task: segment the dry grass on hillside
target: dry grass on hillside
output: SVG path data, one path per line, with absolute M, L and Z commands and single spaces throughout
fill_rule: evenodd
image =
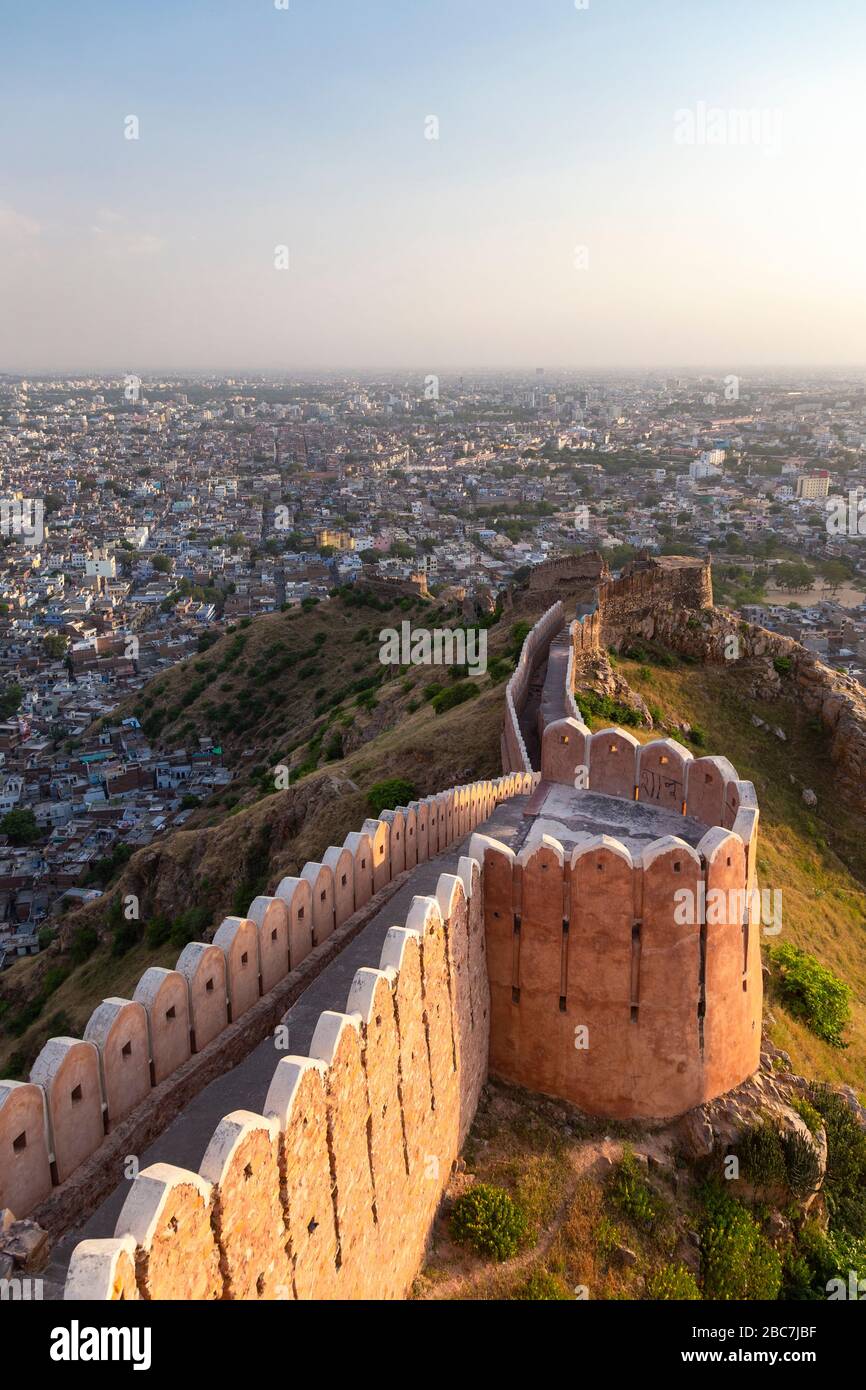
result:
M 806 1075 L 864 1090 L 866 1083 L 866 848 L 862 833 L 862 819 L 838 801 L 826 737 L 795 698 L 759 703 L 746 696 L 736 670 L 682 665 L 672 670 L 621 660 L 618 669 L 649 704 L 659 707 L 668 723 L 687 722 L 705 732 L 706 746 L 693 748 L 694 754 L 716 753 L 728 756 L 742 777 L 755 783 L 760 809 L 758 867 L 760 886 L 782 892 L 782 933 L 766 942 L 790 941 L 816 956 L 853 989 L 852 1017 L 846 1050 L 829 1047 L 774 999 L 769 1003 L 775 1021 L 769 1030 L 774 1043 L 790 1053 L 796 1069 Z M 753 713 L 787 734 L 784 743 L 768 730 L 753 727 Z M 812 811 L 802 801 L 802 788 L 812 789 L 819 799 Z M 643 741 L 656 735 L 636 731 Z
M 695 1206 L 682 1189 L 673 1190 L 674 1166 L 667 1154 L 668 1137 L 643 1133 L 639 1127 L 585 1117 L 572 1107 L 491 1079 L 485 1090 L 457 1172 L 452 1178 L 434 1228 L 429 1254 L 413 1291 L 417 1299 L 436 1300 L 637 1299 L 646 1297 L 646 1276 L 667 1265 L 688 1261 L 697 1269 L 697 1253 L 687 1237 Z M 527 1238 L 515 1255 L 499 1264 L 452 1240 L 450 1218 L 454 1201 L 477 1182 L 505 1189 L 529 1218 Z M 629 1141 L 660 1158 L 659 1176 L 652 1180 L 658 1215 L 650 1230 L 635 1223 L 612 1199 L 609 1183 L 613 1171 Z

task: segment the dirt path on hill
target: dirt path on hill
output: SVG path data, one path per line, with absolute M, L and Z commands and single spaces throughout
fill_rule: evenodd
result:
M 569 1212 L 582 1180 L 591 1174 L 593 1169 L 602 1168 L 606 1171 L 621 1158 L 623 1146 L 620 1142 L 604 1139 L 588 1141 L 569 1157 L 573 1171 L 561 1201 L 553 1217 L 534 1245 L 510 1259 L 497 1264 L 493 1269 L 487 1265 L 430 1285 L 417 1295 L 419 1301 L 435 1301 L 459 1298 L 469 1290 L 475 1292 L 494 1279 L 507 1283 L 515 1276 L 528 1271 L 547 1256 Z

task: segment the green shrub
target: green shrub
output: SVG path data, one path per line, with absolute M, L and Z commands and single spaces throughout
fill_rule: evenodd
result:
M 492 659 L 488 664 L 488 676 L 491 684 L 495 684 L 499 683 L 511 674 L 513 667 L 511 662 L 507 659 L 502 657 Z
M 784 1155 L 787 1187 L 795 1198 L 802 1198 L 816 1190 L 820 1176 L 820 1167 L 817 1150 L 811 1140 L 796 1131 L 785 1131 L 782 1136 L 782 1144 Z
M 85 963 L 96 949 L 99 943 L 99 937 L 95 928 L 91 926 L 82 926 L 76 929 L 71 942 L 70 953 L 73 965 L 77 967 Z
M 649 1229 L 653 1228 L 665 1210 L 664 1204 L 650 1187 L 632 1149 L 626 1145 L 623 1151 L 622 1158 L 610 1180 L 609 1194 L 614 1203 L 637 1225 Z
M 576 693 L 576 701 L 584 719 L 595 717 L 620 726 L 637 725 L 641 723 L 641 716 L 637 710 L 610 697 L 593 691 L 581 691 Z
M 172 920 L 164 913 L 156 916 L 147 923 L 145 929 L 145 938 L 147 946 L 152 949 L 156 949 L 165 944 L 170 940 L 172 928 Z
M 742 1177 L 758 1191 L 781 1187 L 786 1183 L 785 1153 L 779 1131 L 771 1122 L 767 1121 L 751 1127 L 742 1134 L 738 1146 Z
M 770 958 L 777 971 L 777 983 L 784 1004 L 794 1016 L 802 1018 L 817 1036 L 834 1047 L 845 1047 L 842 1034 L 850 1019 L 851 988 L 813 956 L 788 942 L 770 948 Z
M 812 1104 L 804 1098 L 794 1098 L 790 1103 L 792 1108 L 797 1112 L 804 1121 L 811 1134 L 817 1135 L 823 1127 L 822 1117 Z
M 431 704 L 437 716 L 473 698 L 479 694 L 479 688 L 471 682 L 465 681 L 459 683 L 448 689 L 442 691 L 433 697 Z
M 467 1244 L 478 1254 L 502 1261 L 512 1257 L 526 1240 L 528 1229 L 525 1213 L 504 1189 L 483 1183 L 478 1183 L 457 1199 L 451 1213 L 450 1226 L 452 1237 L 459 1243 Z
M 512 626 L 510 634 L 509 649 L 515 656 L 519 654 L 525 640 L 532 628 L 532 624 L 524 619 Z
M 25 1005 L 18 1013 L 13 1016 L 8 1025 L 9 1030 L 13 1036 L 21 1036 L 38 1018 L 46 1001 L 40 993 Z
M 194 906 L 186 909 L 171 925 L 169 940 L 172 946 L 181 951 L 190 941 L 200 940 L 205 930 L 210 925 L 212 913 L 207 906 Z M 247 902 L 254 895 L 248 894 Z M 241 908 L 241 915 L 247 909 Z
M 824 1087 L 812 1087 L 810 1099 L 823 1119 L 827 1138 L 827 1166 L 822 1188 L 830 1215 L 831 1229 L 846 1229 L 859 1238 L 866 1236 L 866 1135 L 843 1097 Z
M 120 957 L 127 953 L 135 947 L 141 939 L 143 930 L 140 923 L 131 920 L 121 922 L 113 931 L 111 941 L 111 954 L 115 957 Z
M 414 784 L 404 778 L 394 777 L 374 784 L 367 793 L 367 802 L 374 815 L 378 816 L 383 809 L 392 809 L 399 805 L 406 805 L 415 797 L 416 791 Z
M 705 1297 L 716 1300 L 773 1300 L 778 1296 L 782 1277 L 782 1268 L 779 1256 L 763 1235 L 757 1223 L 742 1204 L 715 1185 L 704 1190 L 704 1217 L 700 1231 L 703 1292 Z
M 646 1278 L 646 1295 L 648 1299 L 660 1301 L 693 1301 L 701 1299 L 701 1293 L 695 1278 L 685 1266 L 668 1264 L 654 1271 Z
M 336 761 L 342 759 L 344 751 L 342 735 L 338 732 L 335 732 L 324 747 L 324 756 L 326 761 Z
M 801 1230 L 796 1247 L 788 1250 L 785 1257 L 782 1297 L 789 1300 L 826 1300 L 830 1291 L 830 1280 L 841 1280 L 847 1293 L 850 1272 L 854 1272 L 858 1281 L 866 1279 L 866 1240 L 846 1232 L 823 1232 L 815 1222 L 809 1222 Z
M 535 1301 L 570 1301 L 574 1296 L 562 1279 L 543 1269 L 535 1270 L 517 1289 L 511 1297 L 516 1300 Z
M 68 977 L 70 972 L 67 968 L 58 966 L 50 968 L 45 974 L 42 986 L 42 994 L 44 999 L 46 999 L 59 988 Z

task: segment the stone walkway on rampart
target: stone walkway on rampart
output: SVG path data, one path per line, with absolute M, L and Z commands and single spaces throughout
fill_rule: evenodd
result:
M 570 646 L 570 636 L 568 627 L 564 627 L 553 639 L 550 646 L 544 679 L 541 701 L 542 728 L 569 715 L 569 711 L 566 704 L 566 687 Z
M 344 1011 L 352 979 L 360 967 L 378 968 L 382 944 L 390 927 L 403 924 L 415 895 L 434 895 L 440 873 L 456 873 L 459 857 L 468 852 L 471 834 L 436 857 L 416 867 L 409 879 L 346 948 L 316 977 L 283 1018 L 289 1029 L 288 1053 L 307 1056 L 318 1017 L 323 1010 Z M 276 1049 L 271 1035 L 235 1067 L 210 1083 L 138 1158 L 140 1170 L 160 1161 L 197 1172 L 212 1134 L 223 1116 L 239 1108 L 260 1114 L 277 1064 L 287 1051 Z M 72 1251 L 81 1239 L 111 1237 L 130 1186 L 125 1180 L 109 1195 L 83 1225 L 65 1235 L 54 1247 L 51 1262 L 44 1275 L 46 1297 L 60 1297 Z M 529 799 L 523 796 L 500 803 L 491 816 L 471 833 L 488 834 L 517 850 L 524 842 L 531 822 L 522 815 Z

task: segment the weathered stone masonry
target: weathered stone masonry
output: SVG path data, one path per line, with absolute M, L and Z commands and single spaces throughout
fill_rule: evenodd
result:
M 415 897 L 405 925 L 390 929 L 377 967 L 357 971 L 343 1012 L 320 1014 L 308 1057 L 286 1057 L 278 1064 L 261 1115 L 237 1110 L 219 1122 L 197 1174 L 155 1163 L 133 1182 L 112 1239 L 79 1243 L 68 1273 L 66 1298 L 300 1299 L 404 1297 L 417 1270 L 444 1185 L 470 1125 L 488 1067 L 534 1090 L 566 1097 L 591 1112 L 621 1117 L 670 1118 L 738 1084 L 759 1065 L 761 1000 L 759 923 L 752 908 L 758 813 L 753 790 L 724 758 L 696 758 L 672 739 L 645 744 L 619 728 L 590 732 L 579 720 L 572 694 L 581 655 L 574 635 L 597 611 L 571 628 L 560 717 L 541 724 L 541 771 L 523 770 L 452 793 L 427 826 L 428 854 L 474 829 L 503 796 L 532 792 L 529 839 L 519 853 L 477 834 L 455 875 L 441 875 L 434 898 Z M 608 835 L 569 834 L 568 813 L 584 796 L 646 806 L 643 816 L 687 817 L 690 839 L 667 833 L 635 851 Z M 566 624 L 563 604 L 556 600 L 530 635 L 506 704 L 502 761 L 527 762 L 518 716 L 531 677 Z M 396 864 L 411 862 L 393 846 L 397 811 L 361 832 L 374 853 L 356 890 L 369 895 L 377 883 L 377 847 Z M 674 893 L 684 887 L 701 904 L 718 888 L 730 908 L 677 921 Z M 291 885 L 310 922 L 321 886 L 319 865 Z M 642 611 L 657 580 L 643 578 L 613 597 Z M 226 963 L 243 940 L 231 918 L 219 949 Z M 82 1041 L 76 1067 L 100 1066 L 99 1044 Z M 33 1086 L 5 1103 L 36 1112 Z M 706 591 L 694 574 L 680 580 L 696 603 Z M 560 835 L 547 807 L 564 808 Z M 268 904 L 260 905 L 248 920 L 267 921 Z
M 455 788 L 385 812 L 345 838 L 344 846 L 328 848 L 321 863 L 306 863 L 299 877 L 283 878 L 272 897 L 256 897 L 244 918 L 225 918 L 211 943 L 191 943 L 183 949 L 174 970 L 152 967 L 145 972 L 130 1000 L 110 998 L 96 1007 L 82 1038 L 50 1038 L 33 1065 L 29 1083 L 0 1082 L 0 1204 L 22 1218 L 33 1211 L 98 1151 L 105 1138 L 149 1099 L 152 1089 L 191 1061 L 301 966 L 315 950 L 398 875 L 444 850 L 490 814 L 496 802 L 523 791 L 523 779 L 505 777 Z
M 151 1165 L 132 1184 L 113 1239 L 82 1242 L 73 1253 L 65 1298 L 248 1299 L 400 1298 L 405 1295 L 416 1272 L 443 1189 L 474 1114 L 487 1068 L 489 1005 L 479 865 L 463 857 L 457 875 L 441 874 L 435 898 L 415 897 L 405 925 L 390 929 L 377 967 L 356 972 L 344 1013 L 322 1013 L 307 1057 L 286 1057 L 279 1062 L 261 1115 L 239 1110 L 225 1117 L 215 1131 L 197 1175 L 163 1164 Z

